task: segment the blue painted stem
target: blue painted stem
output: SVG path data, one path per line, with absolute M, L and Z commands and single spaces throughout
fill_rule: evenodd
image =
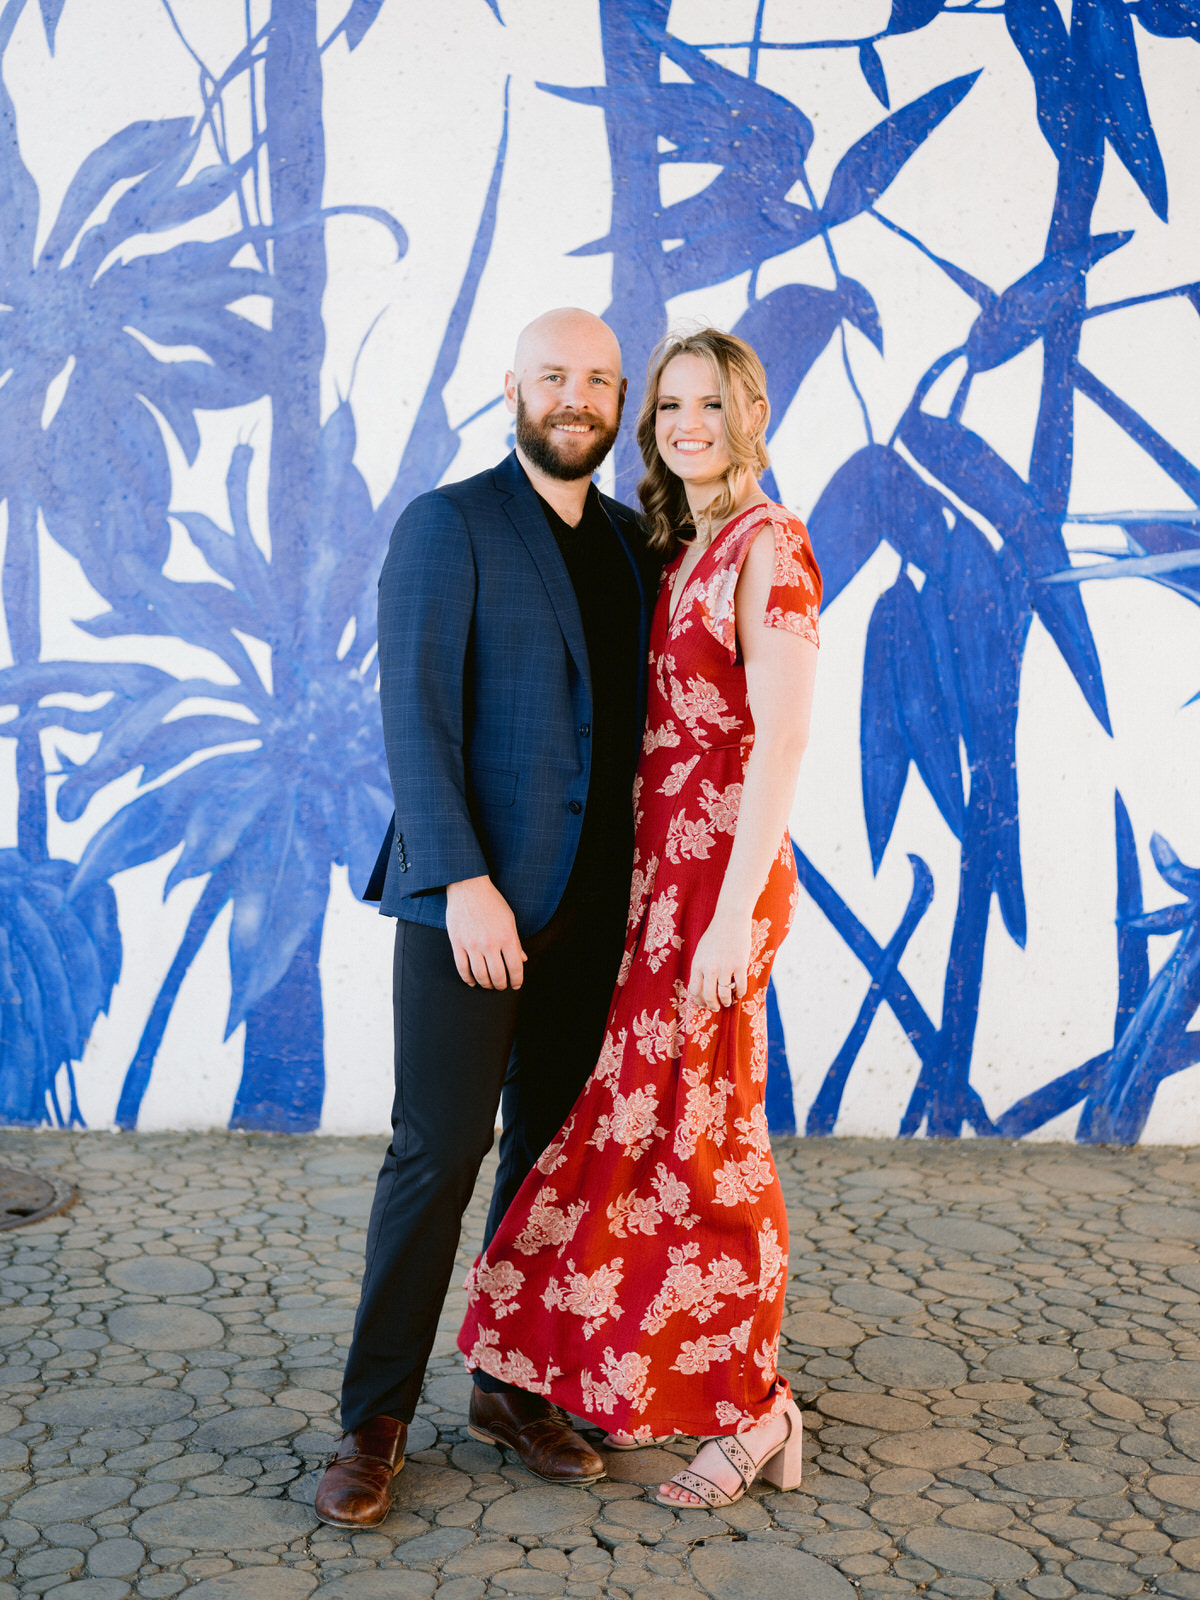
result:
M 319 964 L 323 916 L 314 923 L 281 981 L 247 1015 L 243 1071 L 229 1124 L 230 1128 L 248 1131 L 299 1133 L 315 1131 L 319 1125 L 325 1086 L 323 1012 Z
M 871 982 L 854 1024 L 828 1071 L 809 1111 L 805 1131 L 808 1136 L 828 1135 L 833 1133 L 850 1072 L 864 1043 L 875 1016 L 886 998 L 906 946 L 933 898 L 933 879 L 928 867 L 919 857 L 910 856 L 914 880 L 908 904 L 898 927 L 874 967 L 869 967 Z
M 136 1128 L 142 1102 L 149 1085 L 158 1051 L 182 982 L 228 896 L 228 868 L 212 873 L 190 916 L 178 948 L 153 1004 L 132 1061 L 125 1075 L 114 1120 L 118 1129 L 130 1131 Z

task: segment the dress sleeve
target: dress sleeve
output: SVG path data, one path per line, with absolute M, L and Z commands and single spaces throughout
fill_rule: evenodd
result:
M 822 590 L 822 580 L 806 529 L 798 518 L 786 514 L 772 520 L 775 534 L 775 572 L 764 619 L 767 625 L 781 627 L 819 647 L 818 616 Z
M 781 627 L 819 646 L 817 619 L 821 596 L 821 578 L 804 524 L 785 510 L 780 510 L 757 522 L 733 538 L 725 559 L 697 593 L 697 609 L 703 625 L 727 650 L 732 663 L 738 659 L 735 604 L 736 587 L 743 562 L 755 538 L 769 525 L 773 529 L 775 550 L 775 572 L 764 618 L 766 625 Z

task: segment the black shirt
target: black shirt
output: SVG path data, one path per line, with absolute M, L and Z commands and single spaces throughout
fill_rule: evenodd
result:
M 589 736 L 592 742 L 590 781 L 578 850 L 567 893 L 626 892 L 632 860 L 633 825 L 632 786 L 636 768 L 641 707 L 638 702 L 640 597 L 633 567 L 603 506 L 594 484 L 589 488 L 580 522 L 571 528 L 544 498 L 541 504 L 567 567 L 581 616 L 591 675 L 593 715 Z

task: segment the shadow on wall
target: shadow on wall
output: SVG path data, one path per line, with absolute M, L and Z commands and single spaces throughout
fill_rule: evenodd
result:
M 349 396 L 321 423 L 326 218 L 349 211 L 369 217 L 405 251 L 405 228 L 376 207 L 323 206 L 322 54 L 336 43 L 362 47 L 385 0 L 354 0 L 329 37 L 318 37 L 316 0 L 278 0 L 219 73 L 202 65 L 196 116 L 131 123 L 79 166 L 38 255 L 39 193 L 21 155 L 12 101 L 0 82 L 1 493 L 8 511 L 2 600 L 14 664 L 0 675 L 20 793 L 17 847 L 0 853 L 0 1122 L 82 1125 L 72 1072 L 122 968 L 112 877 L 181 848 L 166 885 L 205 881 L 126 1074 L 116 1121 L 134 1128 L 178 988 L 217 915 L 231 901 L 229 1031 L 247 1025 L 233 1127 L 301 1131 L 318 1126 L 324 1086 L 319 950 L 332 864 L 364 884 L 391 809 L 375 702 L 374 579 L 400 509 L 447 474 L 460 444 L 443 405 L 491 247 L 507 150 L 508 107 L 498 108 L 496 160 L 466 270 L 394 482 L 375 506 L 354 463 L 355 417 Z M 911 900 L 890 940 L 881 946 L 797 846 L 801 883 L 868 973 L 865 1002 L 805 1118 L 807 1133 L 831 1133 L 854 1064 L 879 1006 L 890 1006 L 921 1062 L 900 1133 L 1022 1135 L 1079 1103 L 1081 1141 L 1136 1141 L 1162 1079 L 1200 1060 L 1200 876 L 1155 835 L 1154 862 L 1179 902 L 1146 914 L 1129 816 L 1115 795 L 1120 987 L 1111 1047 L 993 1118 L 969 1080 L 991 899 L 1018 945 L 1026 937 L 1014 752 L 1022 662 L 1031 619 L 1042 621 L 1101 727 L 1109 730 L 1102 669 L 1078 589 L 1084 581 L 1142 577 L 1200 602 L 1200 513 L 1117 512 L 1097 519 L 1123 530 L 1124 552 L 1072 566 L 1065 541 L 1076 394 L 1087 396 L 1198 505 L 1200 472 L 1080 361 L 1082 323 L 1116 307 L 1087 304 L 1088 271 L 1132 236 L 1091 232 L 1106 140 L 1158 217 L 1167 217 L 1166 179 L 1140 80 L 1134 24 L 1185 49 L 1200 38 L 1200 15 L 1190 0 L 1075 0 L 1069 30 L 1043 0 L 1005 0 L 1006 31 L 1034 83 L 1039 128 L 1057 163 L 1058 181 L 1043 260 L 1001 293 L 941 257 L 879 209 L 890 185 L 936 127 L 970 94 L 977 74 L 960 75 L 893 110 L 878 41 L 928 27 L 944 8 L 940 0 L 895 0 L 884 33 L 820 45 L 854 52 L 881 118 L 843 154 L 820 201 L 806 172 L 814 128 L 802 108 L 756 82 L 761 51 L 807 47 L 753 36 L 688 45 L 668 33 L 669 0 L 599 0 L 606 86 L 542 89 L 604 111 L 613 177 L 612 232 L 575 253 L 612 255 L 612 321 L 635 373 L 665 326 L 668 299 L 750 271 L 749 307 L 734 329 L 764 353 L 777 422 L 826 348 L 838 350 L 868 441 L 833 474 L 810 519 L 829 603 L 885 541 L 903 558 L 899 578 L 877 601 L 867 634 L 861 709 L 862 793 L 874 866 L 883 860 L 912 763 L 960 845 L 959 891 L 938 1028 L 898 971 L 903 952 L 934 897 L 931 872 L 915 855 Z M 866 215 L 899 235 L 978 305 L 968 337 L 924 373 L 890 439 L 876 439 L 852 369 L 847 323 L 882 350 L 885 329 L 869 291 L 839 268 L 837 228 Z M 173 512 L 219 582 L 168 578 L 169 445 L 194 462 L 200 443 L 196 414 L 265 398 L 272 408 L 267 526 L 254 532 L 246 493 L 254 447 L 240 442 L 228 460 L 229 528 L 199 513 Z M 146 665 L 41 660 L 38 523 L 80 566 L 109 609 L 78 627 L 111 640 L 163 635 L 216 654 L 234 683 L 179 677 Z M 974 379 L 1042 340 L 1044 377 L 1027 481 L 961 421 Z M 78 865 L 47 855 L 47 780 L 60 818 L 74 821 L 102 788 L 138 773 L 138 791 L 91 838 Z M 758 297 L 759 266 L 808 240 L 820 240 L 834 288 L 794 282 Z M 779 1009 L 772 995 L 768 1113 L 777 1132 L 796 1127 Z M 659 169 L 678 162 L 718 166 L 707 188 L 662 206 Z M 98 735 L 88 758 L 47 771 L 42 732 Z M 233 203 L 238 224 L 217 240 L 154 243 Z M 255 107 L 245 148 L 230 148 L 223 101 L 238 93 Z M 956 365 L 960 376 L 947 416 L 924 409 L 933 383 Z M 50 48 L 77 0 L 37 0 Z M 8 0 L 0 12 L 0 61 L 22 14 L 34 0 Z M 271 297 L 269 330 L 231 309 L 247 295 Z M 1173 953 L 1150 978 L 1148 936 L 1177 932 Z M 711 59 L 732 47 L 748 52 L 745 77 Z M 1185 297 L 1200 312 L 1200 284 L 1139 298 Z M 160 360 L 161 347 L 193 346 L 204 359 Z M 224 702 L 227 715 L 188 708 L 196 700 Z M 271 651 L 267 675 L 246 640 Z M 618 471 L 636 448 L 627 429 Z

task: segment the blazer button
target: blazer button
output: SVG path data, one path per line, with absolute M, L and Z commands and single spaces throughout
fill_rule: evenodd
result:
M 579 814 L 583 808 L 581 803 L 575 799 L 568 802 L 568 810 L 573 814 Z
M 590 724 L 585 722 L 580 725 L 578 731 L 580 737 L 586 738 L 590 736 L 591 730 Z
M 407 862 L 399 862 L 399 870 L 402 872 L 407 872 L 409 869 Z

